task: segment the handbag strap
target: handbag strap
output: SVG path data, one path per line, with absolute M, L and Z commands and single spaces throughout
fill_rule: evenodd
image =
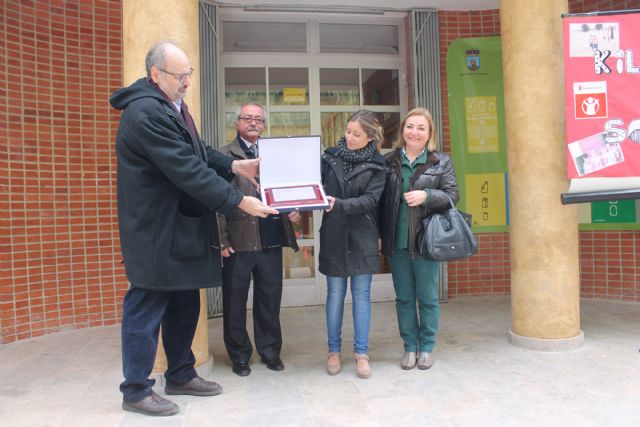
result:
M 449 200 L 451 208 L 453 209 L 457 209 L 455 205 L 452 200 L 451 196 L 447 193 L 445 193 L 447 196 Z

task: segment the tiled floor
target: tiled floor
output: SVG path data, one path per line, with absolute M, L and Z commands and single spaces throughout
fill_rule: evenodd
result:
M 268 426 L 556 426 L 637 426 L 640 421 L 640 304 L 588 300 L 582 301 L 581 325 L 585 335 L 585 347 L 570 352 L 548 353 L 525 350 L 509 344 L 506 333 L 511 323 L 509 297 L 456 298 L 443 306 L 434 367 L 427 371 L 404 371 L 398 366 L 403 350 L 398 334 L 393 303 L 375 303 L 373 309 L 370 349 L 373 377 L 367 380 L 358 379 L 347 350 L 344 371 L 333 378 L 325 373 L 326 347 L 324 307 L 283 308 L 282 316 L 285 344 L 282 356 L 287 368 L 282 372 L 271 372 L 254 357 L 251 376 L 243 378 L 234 375 L 222 344 L 222 318 L 210 319 L 210 343 L 215 365 L 209 378 L 219 382 L 226 389 L 221 396 L 211 397 L 172 396 L 181 408 L 180 414 L 166 418 L 154 418 L 122 411 L 118 385 L 121 380 L 119 334 L 118 326 L 64 332 L 0 347 L 0 426 Z M 344 350 L 352 348 L 352 331 L 349 310 L 345 310 Z

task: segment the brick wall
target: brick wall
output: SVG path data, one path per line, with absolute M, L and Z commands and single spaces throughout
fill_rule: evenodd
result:
M 640 267 L 638 251 L 640 247 L 640 231 L 581 231 L 580 238 L 581 296 L 592 298 L 601 298 L 632 301 L 640 301 Z M 449 263 L 449 297 L 489 294 L 493 295 L 508 294 L 510 290 L 509 233 L 478 233 L 480 248 L 479 253 L 470 259 Z M 447 50 L 453 39 L 500 35 L 500 21 L 499 10 L 475 11 L 439 11 L 440 39 L 440 58 L 446 58 Z M 595 0 L 574 0 L 569 2 L 570 13 L 632 9 L 640 9 L 640 0 L 599 1 Z M 450 151 L 450 141 L 447 98 L 446 65 L 443 60 L 441 67 L 443 115 L 443 142 L 446 151 Z
M 582 231 L 580 236 L 581 293 L 582 297 L 633 301 L 640 302 L 640 231 Z
M 120 262 L 115 191 L 116 165 L 113 144 L 118 117 L 110 108 L 107 101 L 109 94 L 122 83 L 121 1 L 89 0 L 75 2 L 58 0 L 40 1 L 16 1 L 2 0 L 0 22 L 2 37 L 0 52 L 5 61 L 2 77 L 1 125 L 5 141 L 0 148 L 0 182 L 3 197 L 0 203 L 0 342 L 4 343 L 65 329 L 117 324 L 123 294 L 127 285 Z
M 569 0 L 569 9 L 570 13 L 582 13 L 600 11 L 614 11 L 621 10 L 640 9 L 640 0 Z
M 448 263 L 448 293 L 451 298 L 467 295 L 507 295 L 510 291 L 509 233 L 477 233 L 480 251 L 474 256 L 464 260 Z M 484 11 L 439 11 L 440 43 L 440 58 L 446 58 L 448 48 L 454 39 L 500 35 L 500 19 L 498 10 L 488 10 Z M 446 61 L 442 60 L 441 65 L 441 76 L 443 119 L 442 139 L 445 151 L 450 151 L 450 135 L 446 72 Z

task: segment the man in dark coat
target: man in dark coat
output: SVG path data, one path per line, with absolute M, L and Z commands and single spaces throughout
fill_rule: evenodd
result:
M 223 260 L 223 277 L 224 343 L 232 363 L 232 371 L 240 376 L 248 376 L 251 371 L 249 364 L 253 350 L 246 326 L 247 301 L 251 281 L 253 281 L 253 314 L 254 336 L 256 349 L 268 369 L 280 371 L 285 368 L 280 356 L 282 345 L 282 335 L 280 321 L 280 307 L 283 288 L 283 245 L 298 251 L 295 235 L 290 221 L 299 222 L 302 215 L 297 212 L 270 216 L 257 220 L 237 209 L 226 215 L 218 215 L 220 228 Z M 234 141 L 219 150 L 237 160 L 256 158 L 258 153 L 258 140 L 265 126 L 266 115 L 262 106 L 249 102 L 239 109 L 235 123 L 238 134 Z M 257 196 L 256 189 L 244 176 L 236 176 L 231 183 L 246 195 Z
M 236 161 L 204 145 L 183 100 L 190 82 L 193 70 L 186 54 L 172 42 L 159 42 L 148 51 L 145 64 L 147 76 L 116 92 L 110 98 L 111 105 L 122 112 L 116 143 L 118 163 L 117 186 L 118 213 L 121 248 L 130 288 L 124 299 L 122 321 L 122 349 L 124 381 L 120 386 L 123 396 L 123 409 L 150 415 L 172 415 L 180 410 L 176 404 L 157 395 L 151 388 L 156 381 L 148 379 L 155 360 L 160 324 L 167 364 L 165 393 L 171 395 L 184 394 L 202 396 L 217 395 L 223 391 L 219 384 L 201 379 L 194 370 L 195 358 L 191 349 L 200 310 L 199 288 L 221 286 L 221 268 L 216 211 L 226 213 L 237 207 L 251 215 L 263 217 L 277 212 L 261 203 L 257 198 L 245 196 L 227 182 L 237 173 L 255 179 L 258 161 Z

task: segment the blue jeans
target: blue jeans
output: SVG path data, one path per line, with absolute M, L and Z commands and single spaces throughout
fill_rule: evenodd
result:
M 139 288 L 131 286 L 124 298 L 122 322 L 122 356 L 124 380 L 119 387 L 126 402 L 137 402 L 151 394 L 155 380 L 149 379 L 155 361 L 158 344 L 159 329 L 162 325 L 162 338 L 168 366 L 165 375 L 167 384 L 177 386 L 185 384 L 197 376 L 194 366 L 195 358 L 191 348 L 198 320 L 200 307 L 199 290 L 169 291 L 159 291 Z
M 351 275 L 352 312 L 354 327 L 354 354 L 368 354 L 368 339 L 371 314 L 370 293 L 372 274 Z M 341 336 L 344 308 L 344 303 L 347 287 L 347 277 L 327 276 L 327 291 L 326 312 L 329 352 L 341 352 Z

